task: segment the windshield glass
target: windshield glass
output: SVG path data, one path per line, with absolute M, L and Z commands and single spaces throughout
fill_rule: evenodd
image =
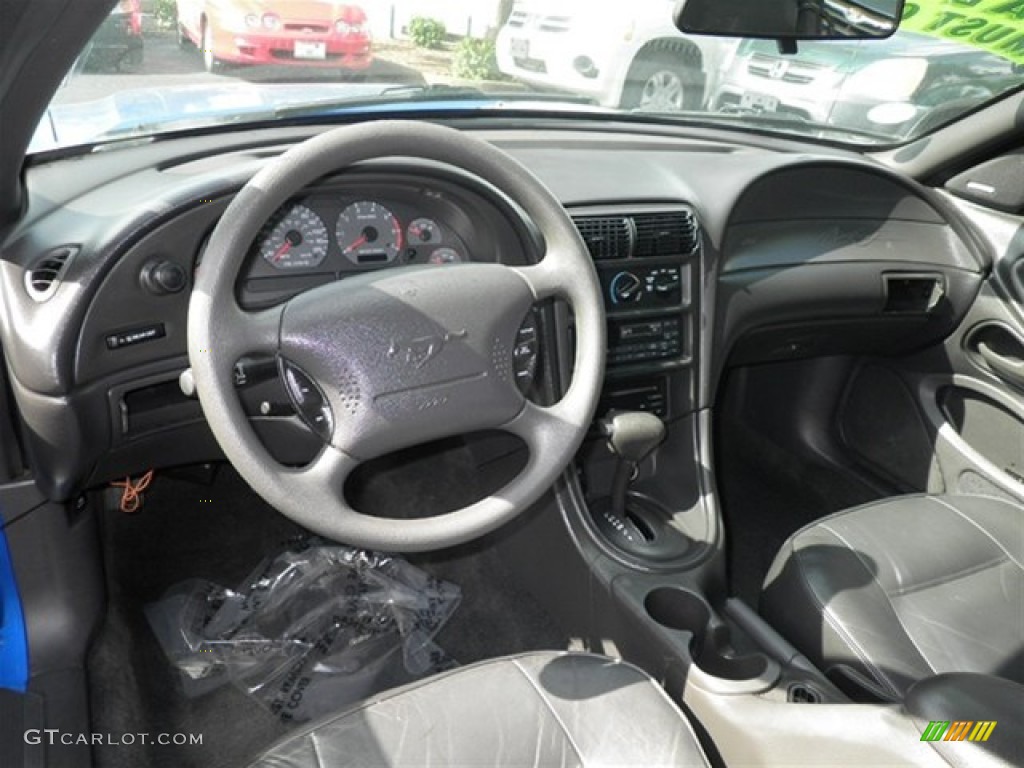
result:
M 357 112 L 515 110 L 521 112 L 593 112 L 744 127 L 854 144 L 879 145 L 909 141 L 1024 84 L 1024 2 L 1013 0 L 924 0 L 906 3 L 901 29 L 890 39 L 800 43 L 796 55 L 781 54 L 776 41 L 682 35 L 671 22 L 676 0 L 399 0 L 120 0 L 78 57 L 37 130 L 31 152 L 209 126 Z

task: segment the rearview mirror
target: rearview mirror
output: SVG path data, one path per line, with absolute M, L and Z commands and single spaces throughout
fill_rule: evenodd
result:
M 885 38 L 896 32 L 905 0 L 681 0 L 676 7 L 676 25 L 683 33 L 784 40 L 803 40 Z

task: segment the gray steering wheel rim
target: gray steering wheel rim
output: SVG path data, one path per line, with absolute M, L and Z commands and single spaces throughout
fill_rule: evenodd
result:
M 188 323 L 189 358 L 199 398 L 212 431 L 229 461 L 262 499 L 299 524 L 319 534 L 355 546 L 399 552 L 429 551 L 455 545 L 478 537 L 502 525 L 534 503 L 552 486 L 581 445 L 593 416 L 604 377 L 605 320 L 600 285 L 590 257 L 569 216 L 551 192 L 525 168 L 501 150 L 475 137 L 439 125 L 407 121 L 382 121 L 333 129 L 295 146 L 260 170 L 230 203 L 209 240 L 190 301 Z M 571 385 L 558 403 L 544 408 L 526 401 L 517 417 L 496 427 L 521 436 L 531 454 L 523 471 L 500 491 L 467 507 L 434 517 L 406 520 L 371 517 L 355 512 L 343 497 L 343 482 L 359 462 L 328 444 L 307 468 L 284 467 L 270 456 L 251 427 L 233 387 L 233 366 L 238 357 L 258 347 L 268 351 L 278 342 L 273 310 L 257 317 L 238 308 L 234 293 L 235 279 L 261 226 L 287 199 L 329 173 L 340 172 L 357 163 L 387 157 L 407 157 L 439 162 L 465 171 L 494 186 L 517 203 L 542 234 L 546 245 L 544 258 L 534 266 L 513 269 L 526 281 L 536 301 L 554 295 L 570 302 L 576 324 L 576 353 Z

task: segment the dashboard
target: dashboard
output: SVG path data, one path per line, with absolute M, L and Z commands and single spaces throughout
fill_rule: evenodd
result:
M 777 140 L 740 142 L 726 134 L 650 130 L 646 135 L 608 123 L 507 127 L 474 131 L 510 153 L 546 183 L 574 219 L 599 275 L 608 321 L 607 381 L 600 409 L 647 409 L 672 424 L 710 407 L 728 365 L 875 349 L 898 353 L 944 338 L 965 315 L 988 269 L 987 256 L 953 209 L 927 189 L 850 153 Z M 178 376 L 187 368 L 186 331 L 189 291 L 211 231 L 239 188 L 271 158 L 317 130 L 293 127 L 158 142 L 31 167 L 26 179 L 30 197 L 27 215 L 5 248 L 0 274 L 3 297 L 3 344 L 28 448 L 45 490 L 55 498 L 153 467 L 212 460 L 221 457 L 197 401 L 182 394 Z M 290 200 L 260 229 L 235 284 L 240 307 L 254 309 L 279 303 L 314 287 L 362 273 L 418 265 L 451 270 L 468 261 L 526 265 L 540 259 L 544 244 L 517 206 L 486 184 L 459 171 L 411 159 L 372 162 L 324 178 Z M 235 370 L 239 395 L 260 437 L 284 463 L 300 463 L 317 451 L 318 439 L 293 408 L 272 361 L 243 360 Z M 571 373 L 572 316 L 556 305 L 538 306 L 537 321 L 522 332 L 524 367 L 556 391 Z

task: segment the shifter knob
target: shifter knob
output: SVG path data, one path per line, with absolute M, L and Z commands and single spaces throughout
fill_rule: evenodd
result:
M 610 514 L 621 519 L 625 513 L 626 498 L 631 474 L 636 465 L 649 455 L 662 441 L 665 435 L 665 426 L 657 416 L 645 412 L 630 411 L 626 412 L 613 412 L 601 420 L 601 427 L 608 440 L 609 449 L 618 456 L 619 460 L 614 474 L 610 500 Z
M 612 412 L 601 421 L 601 428 L 608 440 L 609 448 L 623 461 L 636 465 L 649 455 L 663 440 L 666 432 L 664 423 L 654 414 L 637 411 L 625 411 L 623 412 Z

